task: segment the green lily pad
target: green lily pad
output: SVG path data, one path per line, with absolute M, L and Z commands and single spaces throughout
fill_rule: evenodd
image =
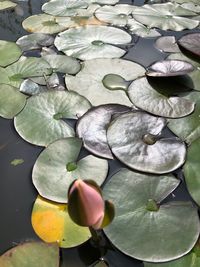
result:
M 80 71 L 81 67 L 80 63 L 75 59 L 74 58 L 62 55 L 46 55 L 42 57 L 49 63 L 54 72 L 58 72 L 70 74 L 75 74 Z
M 141 7 L 137 7 L 132 13 L 134 18 L 141 23 L 146 25 L 150 27 L 150 28 L 154 27 L 159 28 L 163 30 L 169 30 L 180 31 L 186 29 L 191 29 L 195 28 L 199 25 L 199 21 L 196 20 L 191 17 L 196 15 L 197 14 L 187 9 L 182 8 L 180 5 L 169 3 L 161 3 L 163 4 L 159 4 L 149 5 L 147 4 Z
M 133 5 L 119 4 L 120 5 L 110 6 L 104 6 L 96 10 L 95 15 L 97 18 L 98 19 L 105 22 L 110 23 L 113 25 L 121 26 L 122 27 L 127 25 L 129 19 L 131 14 L 135 7 Z
M 84 114 L 91 106 L 89 102 L 85 98 L 74 92 L 62 91 L 53 91 L 39 94 L 31 97 L 27 100 L 27 104 L 23 110 L 19 115 L 15 117 L 14 122 L 16 130 L 22 138 L 29 142 L 33 144 L 42 146 L 46 146 L 56 140 L 62 138 L 74 136 L 74 130 L 65 122 L 62 119 L 66 118 L 71 119 L 76 119 Z
M 178 185 L 180 182 L 171 175 L 159 176 L 154 176 L 132 172 L 126 169 L 122 169 L 109 180 L 106 184 L 103 191 L 105 197 L 110 199 L 114 203 L 116 211 L 115 217 L 112 223 L 104 229 L 106 235 L 115 246 L 124 253 L 132 257 L 142 260 L 154 262 L 163 262 L 179 258 L 189 252 L 195 244 L 198 238 L 200 228 L 197 208 L 190 202 L 181 202 L 175 201 L 162 204 L 162 202 Z
M 52 73 L 52 70 L 50 66 L 44 59 L 32 57 L 28 58 L 24 57 L 24 58 L 12 64 L 5 68 L 0 68 L 0 83 L 8 84 L 13 86 L 16 87 L 20 87 L 21 84 L 24 78 L 25 79 L 31 77 L 37 77 L 43 75 L 48 75 Z
M 31 50 L 38 49 L 42 48 L 42 46 L 49 46 L 53 44 L 54 42 L 54 38 L 50 35 L 42 33 L 35 33 L 31 34 L 23 36 L 16 41 L 16 44 L 19 45 L 22 50 L 25 51 Z
M 172 0 L 175 2 L 181 4 L 186 3 L 189 1 L 187 0 Z M 199 4 L 199 0 L 190 0 L 189 2 L 196 4 Z
M 21 244 L 9 250 L 3 254 L 0 258 L 0 266 L 3 267 L 33 267 L 37 266 L 44 267 L 59 267 L 59 249 L 57 244 L 56 243 L 52 244 L 46 244 L 42 242 L 27 242 L 23 244 Z
M 200 160 L 199 152 L 200 146 L 200 138 L 196 140 L 189 146 L 187 155 L 186 162 L 184 166 L 184 172 L 186 184 L 189 192 L 192 197 L 196 203 L 200 206 L 200 180 L 199 176 L 200 168 L 199 164 Z
M 199 120 L 200 112 L 200 92 L 193 92 L 191 93 L 186 95 L 185 98 L 196 103 L 195 109 L 193 113 L 189 116 L 183 118 L 177 119 L 173 119 L 169 120 L 168 126 L 172 132 L 173 132 L 183 140 L 187 142 L 189 144 L 196 140 L 200 137 L 200 124 Z
M 161 35 L 156 29 L 152 29 L 152 28 L 146 26 L 139 22 L 134 19 L 129 19 L 128 22 L 127 26 L 129 30 L 132 34 L 135 34 L 141 37 L 146 38 L 157 37 Z
M 173 96 L 168 95 L 167 89 L 161 84 L 161 85 L 155 82 L 150 84 L 145 76 L 144 78 L 140 78 L 132 82 L 128 89 L 128 93 L 129 97 L 133 104 L 142 109 L 146 111 L 155 115 L 172 118 L 176 118 L 183 117 L 193 112 L 195 104 L 194 102 L 179 96 Z
M 51 15 L 45 14 L 39 14 L 37 15 L 33 15 L 25 19 L 22 24 L 23 28 L 27 31 L 33 33 L 41 33 L 52 34 L 60 32 L 68 28 L 68 24 L 69 26 L 71 23 L 71 19 L 67 17 L 56 17 Z
M 200 62 L 198 60 L 192 59 L 188 57 L 181 53 L 173 53 L 175 54 L 171 54 L 168 58 L 169 59 L 183 60 L 188 62 L 192 64 L 194 67 L 195 68 L 194 71 L 188 74 L 187 75 L 191 81 L 189 85 L 192 88 L 190 89 L 194 89 L 200 91 Z M 185 80 L 183 83 L 184 86 L 185 82 Z
M 18 89 L 13 87 L 9 85 L 4 84 L 0 84 L 0 116 L 4 118 L 11 119 L 21 111 L 24 107 L 26 103 L 26 98 L 27 98 L 24 94 L 20 93 Z
M 33 228 L 37 235 L 43 240 L 48 243 L 57 242 L 60 247 L 65 248 L 69 248 L 77 246 L 87 241 L 90 237 L 90 230 L 86 227 L 81 227 L 74 223 L 69 216 L 68 211 L 68 206 L 65 204 L 61 204 L 49 201 L 45 199 L 40 196 L 38 196 L 34 204 L 32 212 L 31 220 Z
M 137 112 L 129 112 L 119 116 L 114 121 L 113 120 L 108 128 L 107 135 L 108 143 L 114 155 L 122 162 L 131 168 L 144 172 L 161 174 L 173 171 L 180 167 L 184 163 L 186 154 L 186 145 L 177 138 L 161 138 L 159 136 L 166 124 L 165 119 L 152 116 L 146 113 L 135 111 Z
M 94 106 L 104 104 L 115 103 L 130 106 L 132 105 L 126 94 L 125 90 L 111 90 L 105 87 L 103 83 L 105 76 L 109 74 L 114 74 L 119 75 L 126 80 L 129 81 L 133 80 L 145 74 L 145 69 L 140 65 L 136 63 L 127 60 L 119 59 L 95 59 L 91 60 L 85 61 L 81 70 L 75 77 L 73 76 L 66 75 L 65 81 L 67 86 L 68 90 L 73 90 L 86 97 Z
M 180 52 L 180 50 L 176 42 L 176 40 L 174 36 L 163 36 L 159 38 L 155 41 L 155 42 L 154 46 L 159 50 L 163 52 L 170 53 L 175 53 Z
M 107 128 L 112 118 L 112 116 L 127 112 L 132 108 L 124 106 L 115 104 L 106 104 L 108 105 L 103 105 L 91 109 L 82 116 L 78 121 L 76 126 L 76 130 L 77 136 L 83 140 L 84 147 L 92 153 L 96 155 L 104 158 L 113 159 L 112 153 L 108 145 L 107 138 L 106 134 Z
M 131 42 L 131 36 L 126 32 L 120 29 L 112 27 L 105 26 L 101 26 L 89 25 L 89 26 L 73 28 L 74 29 L 69 29 L 57 35 L 55 39 L 55 45 L 59 51 L 63 51 L 66 55 L 71 56 L 78 58 L 82 60 L 87 60 L 97 58 L 107 58 L 120 57 L 124 55 L 126 51 L 120 48 L 112 45 L 127 44 Z
M 33 95 L 38 94 L 44 92 L 45 92 L 49 89 L 45 86 L 42 86 L 36 83 L 29 79 L 27 79 L 23 81 L 20 86 L 20 92 L 21 92 L 28 95 Z
M 188 10 L 195 12 L 196 13 L 200 13 L 200 5 L 194 4 L 196 3 L 188 2 L 187 3 L 183 3 L 181 6 L 186 9 L 190 9 Z
M 20 47 L 13 42 L 3 41 L 5 40 L 0 40 L 0 66 L 3 67 L 7 66 L 14 62 L 18 60 L 22 53 Z
M 85 0 L 88 1 L 90 3 L 97 3 L 103 5 L 113 5 L 119 2 L 119 0 Z
M 77 179 L 91 179 L 96 181 L 100 186 L 106 178 L 108 171 L 108 164 L 106 160 L 100 159 L 91 155 L 85 157 L 80 160 L 78 158 L 82 144 L 81 140 L 77 138 L 67 138 L 58 140 L 51 144 L 41 153 L 36 162 L 33 169 L 33 183 L 37 189 L 40 195 L 50 200 L 63 203 L 67 203 L 67 195 L 69 187 L 72 182 Z M 69 167 L 73 164 L 73 168 Z
M 196 56 L 200 57 L 200 49 L 199 45 L 200 41 L 200 33 L 190 33 L 192 34 L 187 34 L 183 36 L 178 40 L 178 44 L 182 47 L 190 52 Z
M 87 1 L 81 0 L 75 0 L 77 1 L 71 0 L 52 0 L 52 1 L 45 3 L 42 7 L 42 11 L 48 14 L 56 16 L 74 16 L 78 14 L 79 9 L 86 8 L 88 7 L 88 5 Z
M 3 10 L 14 9 L 17 5 L 17 4 L 11 1 L 3 0 L 1 0 L 0 3 L 0 11 Z
M 169 60 L 169 59 L 167 60 L 159 61 L 153 64 L 147 68 L 146 76 L 147 75 L 153 77 L 164 77 L 177 76 L 184 75 L 193 71 L 194 69 L 193 65 L 187 62 L 188 61 L 176 60 Z

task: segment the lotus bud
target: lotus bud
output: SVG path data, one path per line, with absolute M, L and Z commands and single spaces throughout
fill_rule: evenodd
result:
M 94 181 L 77 179 L 73 182 L 70 187 L 68 193 L 68 212 L 72 220 L 78 225 L 83 226 L 91 227 L 95 229 L 99 229 L 106 226 L 112 220 L 114 216 L 114 208 L 112 203 L 108 205 L 108 201 L 104 201 L 101 193 L 101 189 L 99 187 Z M 107 211 L 110 211 L 108 216 Z

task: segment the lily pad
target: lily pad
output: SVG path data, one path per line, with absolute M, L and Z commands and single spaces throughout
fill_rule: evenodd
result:
M 36 15 L 33 15 L 25 19 L 22 24 L 23 28 L 27 31 L 33 33 L 41 33 L 52 34 L 60 32 L 68 28 L 68 24 L 71 23 L 71 19 L 67 17 L 56 17 L 51 15 L 45 14 L 40 14 Z
M 200 113 L 200 92 L 192 92 L 194 93 L 187 94 L 184 99 L 187 99 L 196 103 L 195 109 L 193 113 L 189 116 L 183 118 L 177 119 L 169 120 L 168 126 L 172 132 L 173 132 L 183 140 L 187 142 L 189 144 L 196 140 L 200 137 L 200 123 L 199 119 Z
M 200 33 L 193 33 L 185 35 L 178 40 L 178 44 L 182 47 L 190 52 L 195 55 L 199 57 L 200 57 L 200 45 L 199 47 L 200 39 Z
M 150 27 L 155 27 L 159 28 L 163 30 L 169 30 L 180 31 L 186 29 L 191 29 L 195 28 L 199 25 L 199 21 L 196 20 L 191 17 L 196 15 L 197 14 L 187 9 L 182 8 L 180 5 L 169 3 L 163 3 L 161 4 L 157 4 L 149 5 L 147 4 L 141 7 L 137 7 L 132 13 L 134 18 L 141 23 L 146 25 Z
M 89 102 L 85 98 L 74 92 L 62 91 L 53 91 L 39 94 L 31 97 L 27 100 L 27 104 L 23 110 L 19 115 L 15 117 L 14 121 L 15 127 L 20 136 L 27 141 L 33 144 L 42 146 L 46 146 L 56 140 L 62 138 L 74 136 L 74 130 L 65 122 L 62 119 L 66 118 L 71 119 L 76 119 L 84 114 L 91 106 Z
M 78 121 L 76 127 L 76 132 L 79 138 L 83 140 L 84 147 L 91 152 L 96 155 L 104 158 L 113 159 L 112 153 L 108 145 L 107 138 L 106 134 L 107 128 L 113 116 L 119 115 L 119 114 L 127 112 L 131 110 L 131 108 L 125 106 L 114 104 L 108 104 L 106 105 L 99 106 L 91 109 L 82 116 Z
M 97 3 L 103 5 L 113 5 L 119 2 L 119 0 L 85 0 L 88 1 L 90 3 Z
M 196 267 L 200 266 L 199 248 L 199 244 L 195 246 L 190 253 L 186 255 L 179 259 L 172 261 L 164 263 L 157 264 L 153 263 L 150 263 L 144 262 L 144 267 L 187 267 L 191 266 L 192 267 Z M 198 251 L 195 250 L 198 249 Z
M 119 4 L 120 5 L 110 6 L 104 6 L 96 10 L 95 15 L 97 18 L 98 19 L 108 23 L 110 23 L 113 25 L 122 26 L 120 27 L 126 26 L 130 17 L 129 17 L 134 9 L 135 8 L 133 5 Z
M 105 76 L 109 74 L 114 74 L 119 75 L 126 80 L 129 81 L 133 80 L 145 74 L 145 69 L 140 65 L 136 63 L 127 60 L 119 59 L 96 59 L 92 60 L 85 61 L 81 70 L 75 77 L 67 75 L 66 76 L 65 80 L 68 90 L 73 90 L 86 97 L 94 106 L 104 104 L 115 103 L 130 106 L 132 105 L 127 96 L 125 90 L 111 90 L 105 87 L 103 83 Z
M 190 194 L 196 203 L 200 206 L 200 180 L 199 176 L 200 168 L 199 164 L 200 160 L 199 152 L 200 146 L 200 138 L 198 138 L 189 146 L 187 154 L 186 162 L 184 166 L 184 172 L 187 188 Z
M 161 138 L 159 136 L 166 124 L 165 119 L 152 116 L 146 113 L 135 111 L 137 112 L 130 112 L 119 116 L 113 121 L 111 123 L 108 129 L 107 134 L 108 143 L 114 155 L 122 162 L 131 168 L 144 172 L 161 174 L 173 171 L 180 167 L 184 163 L 186 154 L 186 148 L 183 142 L 176 138 Z
M 33 228 L 37 235 L 43 240 L 48 243 L 54 242 L 58 243 L 60 247 L 64 248 L 68 248 L 77 246 L 87 241 L 90 237 L 90 233 L 88 227 L 81 227 L 74 223 L 70 218 L 68 212 L 68 208 L 67 204 L 60 204 L 46 200 L 39 196 L 38 196 L 34 204 L 31 219 Z
M 188 62 L 192 64 L 194 67 L 195 68 L 194 71 L 186 75 L 188 76 L 188 77 L 191 81 L 189 85 L 192 88 L 190 89 L 194 89 L 200 91 L 200 62 L 198 60 L 192 59 L 188 57 L 181 53 L 173 53 L 175 54 L 171 54 L 168 58 L 169 59 L 183 60 Z M 185 82 L 185 80 L 183 84 L 184 86 Z
M 24 94 L 20 93 L 18 89 L 6 84 L 1 84 L 0 87 L 0 116 L 4 118 L 11 119 L 21 111 L 24 107 L 26 103 L 26 97 Z
M 7 66 L 14 62 L 18 60 L 22 53 L 20 47 L 13 42 L 6 41 L 2 40 L 0 40 L 0 66 L 3 67 Z
M 162 204 L 162 202 L 178 185 L 180 182 L 171 175 L 161 176 L 153 176 L 132 172 L 126 169 L 122 169 L 110 179 L 104 188 L 104 196 L 112 201 L 115 205 L 116 213 L 114 220 L 104 231 L 106 235 L 116 247 L 124 253 L 132 257 L 142 260 L 154 262 L 163 262 L 179 258 L 189 252 L 195 244 L 198 238 L 200 228 L 197 208 L 190 202 L 183 202 L 175 201 Z
M 46 55 L 42 57 L 49 63 L 54 72 L 58 72 L 70 74 L 75 74 L 80 71 L 81 67 L 80 63 L 75 59 L 71 57 L 62 55 Z
M 163 36 L 159 38 L 155 41 L 155 47 L 158 49 L 163 52 L 170 53 L 175 53 L 180 52 L 180 50 L 176 42 L 176 40 L 174 36 Z
M 21 92 L 28 95 L 33 95 L 38 94 L 44 92 L 46 92 L 48 90 L 46 86 L 43 86 L 39 85 L 31 80 L 29 79 L 27 79 L 23 81 L 20 86 L 20 92 Z
M 17 4 L 13 2 L 8 0 L 9 1 L 5 0 L 1 0 L 0 3 L 0 11 L 3 10 L 14 9 L 17 5 Z
M 175 2 L 181 4 L 186 3 L 189 1 L 187 0 L 172 0 Z M 190 2 L 195 4 L 199 4 L 199 0 L 190 0 Z
M 60 139 L 51 144 L 41 153 L 36 162 L 33 169 L 33 183 L 37 189 L 40 195 L 50 200 L 63 203 L 67 203 L 67 195 L 69 187 L 72 182 L 77 179 L 91 179 L 96 181 L 100 186 L 106 178 L 108 171 L 108 164 L 106 160 L 100 159 L 91 155 L 85 157 L 79 160 L 78 158 L 82 144 L 81 140 L 77 138 L 73 138 Z M 73 169 L 69 167 L 73 165 Z
M 52 70 L 50 66 L 44 59 L 32 57 L 26 58 L 26 57 L 22 59 L 5 68 L 0 68 L 0 83 L 8 84 L 13 86 L 16 87 L 20 87 L 21 84 L 24 78 L 35 77 L 43 75 L 48 75 L 52 73 Z
M 179 96 L 173 96 L 168 95 L 167 89 L 161 84 L 161 85 L 155 82 L 150 84 L 145 76 L 144 78 L 140 78 L 132 82 L 128 89 L 128 94 L 133 104 L 142 109 L 146 111 L 155 115 L 172 118 L 176 118 L 183 117 L 193 112 L 195 104 L 194 102 Z
M 53 44 L 54 43 L 54 39 L 52 35 L 41 33 L 35 33 L 31 34 L 23 36 L 16 41 L 16 44 L 19 45 L 22 50 L 25 51 L 31 50 L 43 48 L 41 47 L 45 46 L 49 46 Z
M 134 19 L 129 19 L 128 22 L 127 26 L 129 30 L 132 34 L 135 34 L 141 37 L 146 38 L 157 37 L 161 35 L 156 29 L 152 29 L 152 28 L 146 26 L 139 22 Z
M 28 242 L 21 244 L 9 250 L 3 254 L 0 258 L 0 266 L 3 267 L 34 267 L 38 265 L 38 262 L 40 267 L 59 267 L 59 249 L 57 244 L 46 244 L 42 242 Z
M 193 65 L 187 62 L 188 61 L 174 60 L 169 60 L 169 59 L 167 60 L 159 61 L 153 64 L 149 67 L 147 69 L 146 75 L 154 77 L 164 77 L 177 76 L 184 75 L 188 73 L 193 71 L 194 69 Z
M 198 2 L 198 5 L 191 2 L 186 2 L 188 3 L 183 3 L 181 6 L 186 9 L 190 9 L 188 10 L 195 12 L 196 13 L 200 13 L 200 6 Z
M 124 55 L 126 51 L 120 48 L 112 45 L 127 44 L 131 42 L 131 36 L 126 32 L 120 29 L 112 27 L 104 26 L 100 26 L 90 25 L 88 26 L 75 28 L 73 29 L 69 29 L 57 35 L 55 39 L 55 45 L 59 51 L 63 51 L 66 55 L 71 56 L 78 58 L 82 60 L 87 60 L 97 58 L 107 58 L 120 57 Z
M 42 11 L 48 14 L 56 16 L 74 16 L 78 14 L 78 9 L 85 8 L 89 7 L 87 1 L 81 0 L 52 0 L 52 1 L 45 3 L 42 7 Z

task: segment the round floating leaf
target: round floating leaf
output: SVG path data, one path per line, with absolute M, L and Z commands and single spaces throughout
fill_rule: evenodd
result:
M 33 50 L 34 49 L 39 49 L 43 47 L 41 46 L 49 46 L 53 44 L 54 40 L 54 39 L 51 35 L 40 33 L 35 33 L 31 34 L 23 36 L 17 40 L 16 44 L 18 44 L 23 51 Z
M 164 119 L 152 116 L 148 114 L 140 112 L 130 112 L 117 117 L 110 125 L 107 132 L 108 143 L 113 153 L 118 159 L 131 168 L 141 171 L 151 173 L 158 173 L 158 174 L 170 172 L 180 167 L 185 162 L 186 148 L 183 142 L 175 138 L 159 138 L 158 136 L 164 127 L 166 123 Z
M 23 109 L 26 103 L 26 97 L 24 94 L 20 93 L 18 89 L 11 86 L 5 84 L 1 84 L 0 87 L 0 116 L 5 117 L 3 118 L 11 119 Z
M 105 87 L 103 83 L 104 77 L 109 74 L 114 74 L 119 75 L 127 81 L 133 80 L 145 74 L 145 69 L 137 63 L 121 59 L 96 59 L 84 62 L 83 66 L 81 70 L 75 77 L 67 75 L 65 79 L 66 85 L 69 90 L 77 91 L 80 94 L 88 98 L 91 103 L 96 106 L 97 105 L 112 103 L 115 103 L 130 106 L 132 105 L 127 96 L 125 90 L 110 90 Z
M 78 136 L 83 140 L 84 147 L 94 154 L 105 158 L 112 159 L 113 157 L 107 142 L 107 138 L 106 134 L 107 128 L 111 120 L 113 115 L 116 115 L 122 113 L 127 112 L 131 110 L 130 108 L 125 106 L 114 104 L 108 104 L 93 108 L 83 115 L 78 121 L 76 128 L 76 132 Z
M 115 205 L 116 213 L 114 220 L 104 231 L 107 236 L 116 247 L 124 253 L 132 257 L 142 260 L 154 262 L 164 262 L 178 258 L 189 252 L 197 241 L 199 233 L 199 220 L 197 210 L 191 202 L 169 202 L 165 204 L 160 204 L 178 185 L 180 182 L 171 175 L 163 176 L 153 176 L 132 172 L 126 169 L 122 169 L 110 179 L 104 188 L 104 196 L 112 201 Z
M 59 249 L 57 244 L 47 244 L 40 242 L 28 242 L 21 244 L 9 250 L 0 257 L 0 266 L 3 267 L 34 267 L 38 266 L 43 267 L 59 267 Z
M 200 261 L 199 252 L 200 248 L 199 247 L 199 243 L 197 243 L 190 253 L 186 255 L 179 259 L 172 261 L 164 263 L 159 264 L 144 262 L 144 267 L 190 267 L 196 267 L 200 266 Z
M 42 57 L 49 63 L 54 72 L 58 72 L 70 74 L 75 74 L 80 71 L 81 67 L 80 63 L 75 59 L 74 58 L 62 55 L 46 55 Z
M 60 247 L 64 248 L 68 248 L 77 246 L 87 241 L 90 237 L 90 233 L 88 227 L 81 227 L 74 223 L 70 218 L 68 212 L 68 206 L 65 204 L 60 204 L 46 200 L 39 196 L 38 196 L 34 204 L 31 219 L 33 228 L 37 235 L 43 240 L 48 243 L 54 242 L 58 243 Z
M 175 2 L 181 4 L 183 3 L 187 3 L 189 1 L 187 0 L 172 0 Z M 199 0 L 190 0 L 190 2 L 195 4 L 199 4 Z
M 163 36 L 159 38 L 155 41 L 155 47 L 163 52 L 172 53 L 180 52 L 179 48 L 176 42 L 176 40 L 174 36 Z
M 189 18 L 196 15 L 197 14 L 187 9 L 182 8 L 180 5 L 178 5 L 170 3 L 161 3 L 163 4 L 143 5 L 145 6 L 135 8 L 133 12 L 133 16 L 137 21 L 150 27 L 150 28 L 155 27 L 159 28 L 163 30 L 169 30 L 180 31 L 184 29 L 191 29 L 195 28 L 199 25 L 199 21 L 191 18 Z
M 194 112 L 189 116 L 183 118 L 177 119 L 173 119 L 169 120 L 168 126 L 170 129 L 172 131 L 183 140 L 190 144 L 191 143 L 197 139 L 200 138 L 200 123 L 199 119 L 200 109 L 200 92 L 192 92 L 194 93 L 190 93 L 185 96 L 185 99 L 192 101 L 194 101 L 196 104 Z
M 189 100 L 182 97 L 174 96 L 169 96 L 167 90 L 163 85 L 164 84 L 159 84 L 155 82 L 150 84 L 145 76 L 144 78 L 140 78 L 132 82 L 128 89 L 128 93 L 129 97 L 133 104 L 142 109 L 146 111 L 155 115 L 172 118 L 176 118 L 183 117 L 193 112 L 195 103 Z
M 154 77 L 162 77 L 177 76 L 184 75 L 194 70 L 194 67 L 189 63 L 185 61 L 177 60 L 169 60 L 169 59 L 167 60 L 159 61 L 151 65 L 147 70 L 146 75 Z
M 87 1 L 81 0 L 52 0 L 52 1 L 45 3 L 42 7 L 42 11 L 48 14 L 56 16 L 74 16 L 78 14 L 79 9 L 83 8 L 87 8 L 88 4 Z
M 194 59 L 187 57 L 181 53 L 176 53 L 171 55 L 167 58 L 170 59 L 183 60 L 188 62 L 192 64 L 194 66 L 195 70 L 191 73 L 188 74 L 187 77 L 190 81 L 188 85 L 190 86 L 190 88 L 200 91 L 200 63 Z M 183 85 L 187 84 L 186 83 L 186 81 L 183 81 Z
M 71 56 L 78 58 L 82 60 L 87 60 L 95 58 L 107 58 L 120 57 L 124 55 L 127 51 L 112 45 L 127 44 L 131 42 L 131 36 L 126 32 L 117 28 L 105 26 L 98 26 L 90 25 L 88 26 L 75 28 L 73 29 L 69 29 L 57 35 L 55 39 L 55 45 L 59 51 L 63 51 L 66 55 Z
M 85 0 L 88 1 L 90 3 L 97 3 L 103 5 L 113 5 L 119 2 L 119 0 Z
M 15 43 L 2 40 L 0 40 L 0 66 L 4 67 L 18 60 L 22 53 L 22 52 L 18 45 L 15 44 Z
M 126 26 L 130 17 L 128 17 L 130 16 L 135 7 L 131 5 L 121 4 L 120 5 L 112 6 L 104 6 L 96 10 L 95 15 L 97 18 L 98 19 L 108 23 L 110 23 L 113 25 L 122 26 L 120 27 Z
M 128 20 L 128 24 L 127 26 L 130 32 L 133 34 L 139 35 L 141 37 L 147 37 L 145 38 L 152 37 L 156 37 L 161 35 L 157 30 L 153 29 L 151 29 L 151 28 L 144 25 L 139 22 L 138 22 L 134 19 L 130 19 Z
M 74 180 L 79 179 L 91 179 L 96 181 L 100 185 L 102 184 L 107 175 L 108 171 L 108 164 L 106 160 L 100 159 L 95 157 L 91 155 L 85 157 L 80 160 L 78 158 L 82 144 L 81 140 L 77 138 L 67 138 L 58 140 L 51 144 L 41 153 L 36 162 L 33 169 L 33 182 L 38 191 L 39 191 L 40 195 L 50 200 L 63 203 L 67 203 L 67 193 L 70 185 Z
M 1 0 L 0 3 L 0 12 L 2 10 L 6 10 L 15 8 L 17 5 L 17 4 L 11 1 L 3 0 Z
M 31 58 L 24 58 L 5 68 L 6 69 L 0 68 L 0 78 L 2 75 L 2 79 L 0 79 L 0 83 L 10 84 L 11 85 L 16 87 L 20 87 L 20 85 L 25 78 L 41 76 L 42 75 L 48 75 L 52 73 L 52 70 L 49 64 L 43 59 L 34 57 L 29 57 Z
M 199 164 L 200 160 L 199 152 L 200 146 L 200 138 L 196 140 L 189 146 L 187 156 L 186 162 L 184 166 L 184 172 L 186 184 L 189 192 L 192 197 L 199 206 L 200 206 L 200 178 L 199 176 L 200 168 Z
M 15 117 L 14 121 L 15 127 L 20 136 L 27 141 L 31 143 L 36 145 L 45 146 L 49 144 L 58 139 L 66 137 L 74 136 L 74 130 L 65 122 L 62 119 L 66 118 L 71 119 L 76 119 L 84 114 L 91 106 L 89 102 L 85 98 L 74 92 L 60 91 L 53 91 L 39 94 L 29 98 L 25 107 L 19 115 Z
M 200 5 L 197 5 L 193 3 L 189 2 L 187 3 L 183 3 L 181 6 L 186 9 L 190 9 L 188 10 L 195 12 L 196 13 L 200 13 Z
M 60 32 L 68 28 L 68 25 L 71 21 L 71 19 L 66 17 L 62 17 L 60 18 L 45 14 L 40 14 L 36 15 L 33 15 L 25 19 L 22 24 L 23 27 L 26 31 L 31 32 L 41 33 L 52 34 Z
M 20 86 L 20 92 L 24 93 L 28 95 L 32 95 L 39 94 L 39 93 L 46 92 L 48 90 L 46 86 L 43 86 L 39 85 L 36 83 L 28 79 L 27 79 L 23 81 Z
M 200 57 L 200 44 L 199 46 L 200 40 L 200 33 L 193 33 L 185 35 L 178 40 L 178 44 L 185 49 L 197 56 Z

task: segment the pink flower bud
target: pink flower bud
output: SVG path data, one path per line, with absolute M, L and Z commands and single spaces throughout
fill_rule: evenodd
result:
M 96 229 L 100 228 L 104 218 L 104 205 L 105 207 L 104 201 L 100 192 L 100 188 L 98 188 L 97 184 L 95 187 L 95 182 L 91 183 L 88 181 L 83 181 L 79 179 L 78 178 L 71 186 L 68 193 L 68 211 L 70 216 L 73 221 L 79 225 L 84 226 L 88 226 L 88 227 L 92 226 L 95 230 Z

